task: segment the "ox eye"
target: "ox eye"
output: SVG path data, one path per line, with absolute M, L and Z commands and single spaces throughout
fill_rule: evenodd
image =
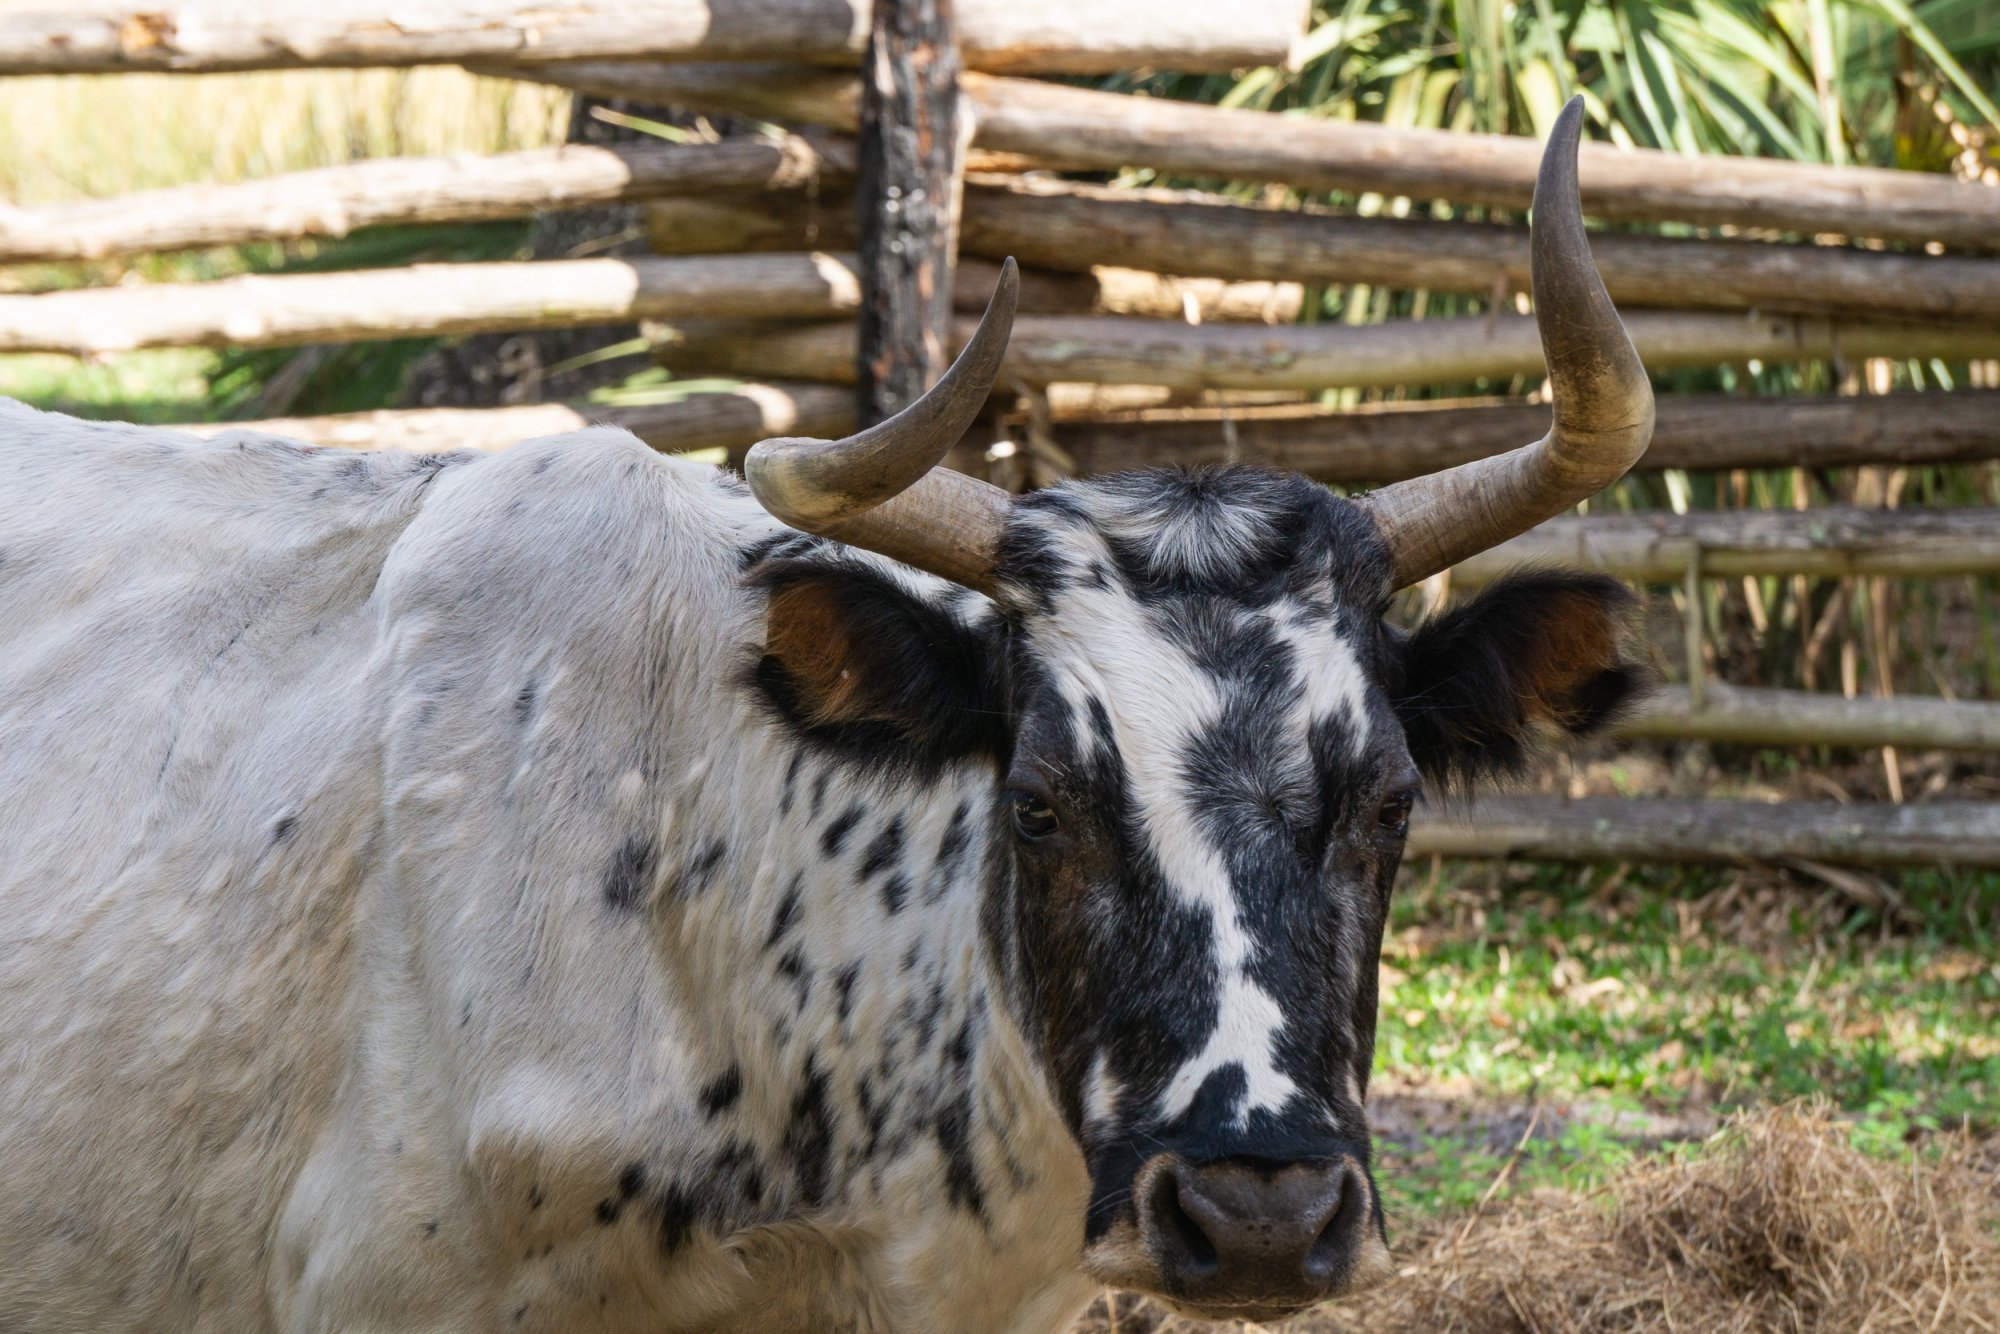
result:
M 1406 828 L 1416 795 L 1412 790 L 1405 789 L 1392 794 L 1386 798 L 1378 813 L 1378 824 L 1385 830 L 1400 832 Z
M 1059 821 L 1053 809 L 1046 800 L 1031 793 L 1017 790 L 1011 794 L 1010 806 L 1013 825 L 1017 833 L 1022 839 L 1032 842 L 1044 840 L 1055 834 L 1059 828 Z

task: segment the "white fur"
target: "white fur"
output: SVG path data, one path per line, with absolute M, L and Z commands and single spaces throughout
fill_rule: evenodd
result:
M 397 456 L 341 455 L 237 435 L 207 444 L 152 430 L 87 425 L 0 403 L 0 1090 L 0 1328 L 10 1331 L 1025 1330 L 1057 1327 L 1091 1294 L 1076 1270 L 1085 1186 L 1082 1161 L 984 973 L 970 893 L 888 919 L 872 894 L 841 895 L 816 880 L 798 943 L 820 980 L 807 1008 L 762 951 L 790 873 L 821 862 L 803 814 L 775 810 L 789 749 L 733 683 L 761 633 L 761 599 L 738 584 L 738 548 L 776 526 L 713 471 L 660 458 L 620 431 L 587 431 L 431 472 Z M 823 1055 L 844 1126 L 856 1123 L 852 1072 L 878 1056 L 866 1031 L 920 985 L 897 966 L 912 943 L 951 997 L 947 1024 L 986 1001 L 973 1148 L 990 1188 L 984 1222 L 944 1200 L 938 1149 L 926 1139 L 806 1212 L 774 1181 L 771 1220 L 664 1256 L 645 1219 L 600 1226 L 591 1214 L 628 1162 L 668 1178 L 720 1147 L 694 1093 L 733 1059 L 745 1074 L 729 1133 L 775 1155 L 805 1054 Z M 606 859 L 635 831 L 657 841 L 661 882 L 712 838 L 727 849 L 706 896 L 620 915 L 604 903 Z M 934 841 L 953 802 L 990 780 L 962 773 L 924 794 L 887 787 L 828 796 L 905 804 L 912 838 Z M 828 972 L 847 958 L 866 960 L 847 1037 L 832 1010 Z M 899 1064 L 906 1097 L 936 1087 L 936 1053 Z

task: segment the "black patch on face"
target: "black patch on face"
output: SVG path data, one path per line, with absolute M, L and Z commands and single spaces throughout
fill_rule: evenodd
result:
M 829 857 L 837 856 L 841 851 L 848 837 L 859 822 L 865 817 L 866 809 L 858 803 L 849 806 L 823 829 L 821 840 L 822 851 Z
M 743 1080 L 740 1066 L 733 1064 L 723 1073 L 704 1087 L 700 1094 L 700 1102 L 705 1115 L 712 1119 L 735 1105 L 743 1092 Z
M 602 889 L 605 902 L 614 909 L 627 912 L 636 910 L 643 903 L 654 873 L 657 856 L 656 846 L 651 839 L 636 834 L 627 838 L 615 854 L 604 875 Z
M 809 1057 L 804 1073 L 803 1083 L 794 1100 L 782 1143 L 782 1151 L 794 1170 L 803 1204 L 815 1208 L 826 1201 L 828 1191 L 836 1120 L 829 1096 L 828 1081 Z

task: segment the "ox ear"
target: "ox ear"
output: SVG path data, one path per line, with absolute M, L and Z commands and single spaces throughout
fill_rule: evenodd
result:
M 1414 761 L 1427 777 L 1449 788 L 1520 770 L 1541 740 L 1587 735 L 1611 723 L 1644 688 L 1646 674 L 1630 656 L 1630 624 L 1637 599 L 1624 585 L 1606 576 L 1539 570 L 1505 578 L 1465 604 L 1424 624 L 1402 643 L 1402 684 L 1394 699 Z
M 1002 698 L 997 685 L 998 633 L 954 614 L 955 594 L 926 597 L 856 560 L 809 558 L 766 561 L 753 578 L 769 592 L 764 653 L 757 670 L 758 683 L 781 716 L 809 739 L 872 762 L 912 762 L 928 767 L 977 754 L 1000 754 L 1006 744 Z

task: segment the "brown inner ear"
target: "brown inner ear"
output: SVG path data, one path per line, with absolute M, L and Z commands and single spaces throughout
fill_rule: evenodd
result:
M 864 675 L 854 668 L 853 646 L 841 597 L 826 586 L 811 580 L 776 589 L 768 603 L 766 651 L 782 665 L 815 725 L 887 720 L 888 715 L 870 703 L 864 692 Z
M 1538 639 L 1518 678 L 1524 711 L 1536 721 L 1567 728 L 1580 721 L 1587 686 L 1623 665 L 1623 626 L 1598 600 L 1571 592 L 1554 595 L 1537 616 Z

